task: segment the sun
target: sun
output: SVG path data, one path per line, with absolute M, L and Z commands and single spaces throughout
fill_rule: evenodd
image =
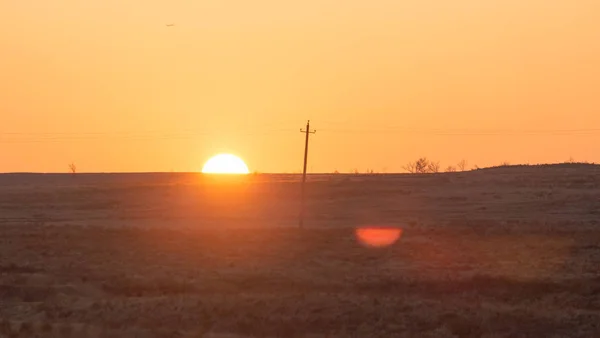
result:
M 249 170 L 247 166 L 242 159 L 234 155 L 230 154 L 218 154 L 209 159 L 203 166 L 202 173 L 213 174 L 248 174 Z

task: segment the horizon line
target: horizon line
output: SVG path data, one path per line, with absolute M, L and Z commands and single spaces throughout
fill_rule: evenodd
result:
M 207 174 L 200 171 L 125 171 L 121 172 L 115 171 L 97 171 L 70 173 L 72 172 L 46 172 L 24 171 L 14 171 L 10 172 L 0 172 L 0 175 L 71 175 L 110 174 L 189 174 L 231 176 L 273 175 L 302 175 L 302 172 L 252 172 L 245 174 Z M 538 166 L 578 165 L 600 165 L 593 162 L 555 162 L 557 163 L 519 164 L 498 165 L 486 167 L 473 168 L 461 171 L 457 169 L 454 173 L 465 172 L 486 169 L 509 167 Z M 401 172 L 381 172 L 375 171 L 371 172 L 367 171 L 361 172 L 340 172 L 335 170 L 328 172 L 307 172 L 306 175 L 383 175 L 406 174 L 416 174 L 405 171 Z M 440 170 L 437 174 L 446 173 L 453 173 Z

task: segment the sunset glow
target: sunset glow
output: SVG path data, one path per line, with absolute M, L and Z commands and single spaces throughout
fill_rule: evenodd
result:
M 233 149 L 252 159 L 252 169 L 262 172 L 301 172 L 304 136 L 297 132 L 310 118 L 312 127 L 320 132 L 311 145 L 309 172 L 347 172 L 373 170 L 382 173 L 404 172 L 403 165 L 422 156 L 440 162 L 443 169 L 466 158 L 469 168 L 497 165 L 502 162 L 537 164 L 569 160 L 600 162 L 599 142 L 600 104 L 597 92 L 600 87 L 600 0 L 513 0 L 351 1 L 310 0 L 295 2 L 267 0 L 196 1 L 116 0 L 77 1 L 73 0 L 29 1 L 0 1 L 0 15 L 5 29 L 0 29 L 0 100 L 1 104 L 0 145 L 2 152 L 0 171 L 67 172 L 69 162 L 76 162 L 79 172 L 194 171 L 211 155 Z

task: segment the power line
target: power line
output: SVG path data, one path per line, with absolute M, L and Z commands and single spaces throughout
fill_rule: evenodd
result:
M 587 135 L 600 133 L 600 129 L 553 129 L 539 130 L 527 129 L 523 130 L 511 129 L 420 129 L 398 128 L 383 128 L 361 129 L 326 128 L 325 128 L 320 129 L 332 133 L 395 133 L 418 134 L 428 135 L 451 136 L 461 136 L 512 135 Z
M 591 128 L 585 129 L 472 129 L 430 128 L 425 129 L 421 128 L 407 128 L 387 127 L 385 128 L 324 128 L 320 129 L 334 132 L 372 132 L 376 133 L 381 132 L 394 132 L 419 133 L 428 134 L 433 133 L 465 135 L 492 134 L 514 134 L 518 133 L 535 134 L 574 133 L 599 133 L 600 129 Z M 134 135 L 149 136 L 153 136 L 152 134 L 180 135 L 205 135 L 219 133 L 219 131 L 213 131 L 209 132 L 203 131 L 186 130 L 172 131 L 157 131 L 128 131 L 84 132 L 0 132 L 0 135 L 34 137 L 53 137 L 60 138 L 65 137 L 98 136 L 129 136 Z M 260 129 L 254 128 L 255 131 L 250 133 L 288 132 L 293 129 L 287 128 L 265 129 L 261 132 Z M 236 131 L 235 134 L 247 134 L 247 131 Z
M 49 142 L 72 141 L 101 140 L 113 139 L 122 140 L 179 140 L 192 139 L 209 136 L 222 134 L 248 135 L 255 136 L 272 134 L 282 132 L 290 132 L 292 129 L 279 129 L 244 131 L 230 131 L 226 132 L 212 131 L 208 132 L 204 131 L 192 132 L 150 132 L 146 133 L 142 132 L 95 132 L 73 133 L 0 133 L 0 143 L 28 143 Z
M 221 133 L 252 136 L 273 134 L 281 132 L 288 132 L 294 130 L 289 128 L 266 128 L 262 130 L 256 128 L 242 131 L 230 130 L 224 132 L 216 130 L 208 131 L 193 130 L 163 131 L 158 130 L 150 131 L 113 131 L 91 132 L 0 132 L 0 143 L 29 143 L 98 140 L 114 139 L 135 140 L 183 140 L 222 134 Z M 462 129 L 440 128 L 403 128 L 390 126 L 383 128 L 322 128 L 322 130 L 332 134 L 410 134 L 415 135 L 450 136 L 538 136 L 542 135 L 559 136 L 571 136 L 600 134 L 600 129 L 594 128 L 566 129 Z

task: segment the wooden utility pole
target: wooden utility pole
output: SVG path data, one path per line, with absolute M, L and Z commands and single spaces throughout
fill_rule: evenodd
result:
M 305 197 L 305 188 L 306 176 L 307 164 L 308 154 L 309 134 L 313 134 L 317 131 L 310 131 L 310 121 L 307 121 L 306 129 L 304 130 L 300 129 L 301 133 L 305 133 L 305 148 L 304 155 L 303 170 L 303 174 L 301 188 L 301 207 L 299 219 L 299 227 L 302 228 L 304 221 Z

